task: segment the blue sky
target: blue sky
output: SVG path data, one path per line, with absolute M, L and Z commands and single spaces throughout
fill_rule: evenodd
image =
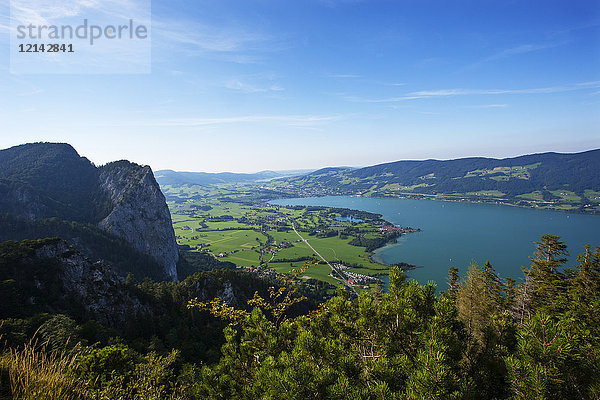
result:
M 596 1 L 464 1 L 242 0 L 153 1 L 152 6 L 152 65 L 150 74 L 10 74 L 10 6 L 6 0 L 0 4 L 0 149 L 31 141 L 70 142 L 80 153 L 98 164 L 124 158 L 159 169 L 250 172 L 267 169 L 317 168 L 338 165 L 362 166 L 403 159 L 454 158 L 469 156 L 505 157 L 544 151 L 576 152 L 600 147 L 600 3 Z M 130 6 L 137 0 L 69 0 L 86 4 L 87 9 Z

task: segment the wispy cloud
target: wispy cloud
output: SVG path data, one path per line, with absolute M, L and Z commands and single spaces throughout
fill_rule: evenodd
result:
M 400 96 L 394 97 L 375 99 L 371 99 L 354 96 L 344 96 L 345 99 L 349 101 L 371 103 L 391 103 L 412 100 L 438 98 L 445 98 L 459 96 L 512 95 L 547 94 L 583 90 L 600 87 L 600 81 L 596 82 L 588 82 L 578 83 L 567 86 L 557 86 L 537 88 L 513 89 L 465 89 L 461 88 L 449 89 L 425 90 L 410 92 Z
M 332 116 L 320 115 L 252 115 L 250 116 L 241 116 L 214 118 L 178 118 L 124 122 L 122 123 L 109 124 L 109 126 L 139 126 L 162 127 L 192 127 L 211 126 L 242 123 L 275 123 L 289 126 L 308 127 L 339 120 L 345 117 L 337 115 Z
M 155 21 L 153 24 L 154 39 L 163 39 L 173 45 L 188 46 L 190 50 L 214 52 L 233 52 L 255 48 L 269 39 L 266 35 L 254 32 L 249 32 L 241 28 L 231 28 L 212 26 L 190 21 Z
M 283 37 L 274 37 L 258 29 L 238 24 L 228 24 L 218 25 L 198 21 L 181 19 L 175 20 L 161 19 L 155 18 L 153 22 L 153 43 L 165 54 L 179 53 L 189 57 L 200 57 L 239 64 L 255 64 L 263 62 L 265 54 L 276 52 L 286 48 Z
M 561 41 L 559 42 L 548 43 L 540 44 L 524 44 L 516 46 L 506 49 L 500 51 L 486 58 L 484 61 L 491 61 L 518 55 L 525 54 L 537 51 L 547 49 L 561 46 L 568 43 L 567 41 Z
M 570 43 L 566 40 L 560 40 L 562 41 L 557 41 L 542 43 L 534 43 L 520 44 L 515 46 L 500 50 L 480 60 L 462 68 L 462 70 L 468 70 L 479 67 L 488 63 L 512 57 L 557 47 Z
M 591 87 L 593 88 L 600 87 L 600 81 L 590 81 L 588 82 L 582 82 L 577 84 L 578 86 L 585 87 Z
M 483 104 L 481 105 L 477 105 L 469 106 L 472 108 L 504 108 L 508 107 L 508 104 Z
M 247 93 L 273 92 L 283 91 L 285 89 L 282 87 L 277 85 L 261 86 L 245 83 L 239 80 L 234 79 L 227 82 L 222 86 L 228 89 L 235 90 Z
M 348 79 L 355 79 L 362 78 L 362 75 L 354 74 L 327 74 L 327 77 L 331 78 Z
M 11 14 L 10 21 L 10 30 L 16 30 L 18 25 L 43 27 L 56 26 L 64 26 L 79 27 L 85 23 L 89 26 L 116 26 L 132 20 L 136 26 L 142 25 L 149 26 L 151 20 L 150 9 L 150 0 L 61 0 L 60 2 L 48 0 L 11 0 L 10 5 Z M 150 72 L 150 39 L 144 42 L 129 40 L 95 40 L 92 47 L 86 33 L 86 38 L 71 38 L 69 42 L 74 42 L 73 47 L 78 50 L 70 55 L 55 53 L 47 53 L 39 54 L 40 62 L 36 64 L 22 57 L 11 57 L 11 70 L 23 73 L 103 73 L 123 73 Z M 38 34 L 33 33 L 33 38 L 39 35 L 43 40 L 42 29 L 38 27 Z M 43 33 L 48 36 L 49 29 Z
M 6 4 L 1 4 L 0 7 L 0 32 L 4 31 L 9 32 L 11 28 L 10 25 L 10 8 L 8 2 L 4 3 Z
M 143 15 L 149 15 L 149 2 L 145 0 L 65 0 L 58 2 L 50 2 L 46 0 L 11 0 L 11 17 L 15 23 L 32 23 L 36 25 L 50 25 L 65 18 L 79 17 L 86 18 L 103 16 L 114 17 L 121 19 L 136 18 L 138 23 L 148 23 L 151 21 L 140 21 L 139 18 Z
M 459 96 L 468 95 L 487 95 L 510 94 L 529 94 L 552 93 L 576 90 L 578 89 L 574 87 L 568 87 L 559 86 L 555 87 L 534 88 L 520 89 L 447 89 L 424 91 L 418 91 L 409 93 L 409 96 L 418 98 L 437 97 Z
M 17 93 L 17 96 L 21 96 L 23 97 L 28 96 L 32 96 L 43 93 L 46 91 L 42 89 L 33 89 L 33 90 L 25 92 Z

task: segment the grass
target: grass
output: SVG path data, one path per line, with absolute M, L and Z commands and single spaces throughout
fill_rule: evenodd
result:
M 260 265 L 260 249 L 273 246 L 267 243 L 269 237 L 277 243 L 290 242 L 292 247 L 279 249 L 274 256 L 266 250 L 263 255 L 263 262 L 268 262 L 268 267 L 282 273 L 288 273 L 293 269 L 301 267 L 303 262 L 281 261 L 306 257 L 316 257 L 308 246 L 299 240 L 291 225 L 292 220 L 301 233 L 321 255 L 331 262 L 342 262 L 359 266 L 351 268 L 352 272 L 370 275 L 387 272 L 388 267 L 373 262 L 364 248 L 350 245 L 351 236 L 342 238 L 337 236 L 322 238 L 308 235 L 316 229 L 341 230 L 349 227 L 371 239 L 380 236 L 379 227 L 367 220 L 359 223 L 335 220 L 339 214 L 328 211 L 286 208 L 257 202 L 251 203 L 238 203 L 240 199 L 252 198 L 252 192 L 246 188 L 237 188 L 229 186 L 222 186 L 212 189 L 199 187 L 165 188 L 172 198 L 169 204 L 176 236 L 179 244 L 197 248 L 200 244 L 206 245 L 213 255 L 226 254 L 220 259 L 244 267 Z M 329 276 L 331 269 L 326 264 L 322 263 L 307 271 L 305 276 L 334 284 L 339 282 Z M 227 215 L 237 220 L 212 222 L 208 219 Z
M 318 264 L 312 266 L 302 274 L 305 276 L 333 284 L 338 284 L 339 282 L 335 279 L 330 276 L 331 271 L 330 267 L 322 262 Z M 291 267 L 289 262 L 284 263 L 269 263 L 269 267 L 280 273 L 290 273 L 292 269 L 296 269 L 302 266 L 304 262 L 298 262 L 292 263 Z
M 511 179 L 530 179 L 530 170 L 538 167 L 541 163 L 532 164 L 523 166 L 503 167 L 498 167 L 491 169 L 484 169 L 471 171 L 466 174 L 463 178 L 477 177 L 481 177 L 489 175 L 494 174 L 491 178 L 492 179 L 500 181 L 505 181 Z M 495 175 L 501 173 L 504 175 Z
M 534 191 L 534 192 L 523 194 L 517 196 L 515 197 L 521 198 L 526 200 L 539 201 L 544 201 L 543 195 L 541 191 Z
M 77 399 L 84 398 L 85 386 L 83 382 L 79 381 L 73 377 L 77 354 L 46 352 L 44 347 L 38 348 L 30 342 L 22 350 L 8 349 L 0 358 L 3 379 L 2 383 L 3 389 L 7 383 L 3 381 L 7 375 L 9 382 L 10 390 L 13 399 L 63 400 Z
M 600 191 L 586 190 L 585 190 L 584 194 L 587 200 L 592 203 L 600 203 Z
M 544 208 L 557 210 L 566 211 L 571 211 L 575 210 L 579 208 L 577 205 L 567 204 L 559 204 L 557 205 L 553 205 L 552 207 L 546 206 L 545 207 L 543 206 L 539 208 Z
M 502 197 L 506 195 L 506 194 L 500 191 L 496 190 L 485 190 L 483 191 L 471 192 L 467 192 L 466 195 L 473 196 L 498 197 Z
M 255 252 L 252 248 L 258 248 L 261 242 L 265 242 L 267 238 L 264 234 L 249 230 L 234 230 L 230 231 L 205 231 L 201 232 L 185 231 L 182 233 L 176 232 L 184 238 L 178 241 L 182 244 L 195 247 L 201 244 L 211 245 L 208 247 L 213 254 L 217 255 L 221 253 L 229 253 L 237 250 L 237 252 L 232 254 L 228 254 L 223 260 L 232 262 L 242 266 L 255 266 L 259 264 L 259 253 Z M 198 239 L 191 239 L 191 237 L 198 237 Z
M 553 190 L 555 191 L 550 191 L 553 195 L 560 198 L 560 201 L 572 203 L 578 203 L 582 201 L 581 197 L 580 197 L 573 192 L 572 191 L 562 190 Z
M 254 251 L 244 250 L 245 251 L 240 251 L 230 255 L 226 256 L 223 260 L 235 263 L 236 265 L 243 266 L 257 266 L 259 263 L 259 254 Z
M 318 238 L 307 236 L 305 237 L 314 248 L 318 252 L 331 263 L 343 261 L 344 263 L 357 264 L 362 266 L 362 268 L 352 268 L 351 271 L 358 273 L 369 275 L 376 273 L 386 273 L 389 267 L 375 263 L 370 260 L 370 254 L 364 251 L 364 248 L 350 245 L 345 241 L 341 240 L 336 237 L 326 238 Z M 289 272 L 291 269 L 289 262 L 277 262 L 282 260 L 303 257 L 316 257 L 313 251 L 303 242 L 294 242 L 294 247 L 283 249 L 278 252 L 269 266 L 281 272 Z M 323 280 L 323 273 L 308 270 L 306 275 Z M 297 263 L 292 263 L 294 267 L 298 267 L 302 262 Z M 329 267 L 326 266 L 325 272 L 329 273 Z
M 43 346 L 38 346 L 30 341 L 23 349 L 18 350 L 10 348 L 0 355 L 0 398 L 15 400 L 54 400 L 117 399 L 173 400 L 189 398 L 183 394 L 187 388 L 184 384 L 177 384 L 170 388 L 158 381 L 172 356 L 162 357 L 151 354 L 145 357 L 145 364 L 136 364 L 135 377 L 127 386 L 122 386 L 124 376 L 114 375 L 109 383 L 103 383 L 101 388 L 95 387 L 97 380 L 84 377 L 77 377 L 79 356 L 87 350 L 67 352 L 50 352 Z

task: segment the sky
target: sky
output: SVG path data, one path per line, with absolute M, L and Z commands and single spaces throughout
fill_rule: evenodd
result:
M 491 1 L 365 0 L 175 0 L 151 2 L 151 67 L 139 73 L 127 68 L 142 59 L 118 57 L 115 52 L 85 56 L 78 66 L 94 73 L 48 70 L 53 73 L 20 73 L 11 68 L 13 26 L 23 11 L 53 23 L 67 16 L 81 19 L 101 15 L 123 15 L 148 6 L 148 0 L 70 0 L 50 2 L 42 11 L 41 0 L 12 0 L 0 0 L 0 149 L 35 141 L 68 142 L 97 165 L 122 158 L 150 166 L 155 170 L 256 172 L 262 170 L 314 169 L 329 166 L 364 166 L 405 159 L 448 159 L 472 156 L 505 157 L 550 151 L 576 152 L 600 148 L 600 3 L 596 0 Z M 107 73 L 96 73 L 93 68 L 106 61 L 120 67 Z

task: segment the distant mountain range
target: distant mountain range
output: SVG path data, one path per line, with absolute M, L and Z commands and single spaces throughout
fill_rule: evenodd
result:
M 295 170 L 273 171 L 268 170 L 255 173 L 234 173 L 228 172 L 216 173 L 194 172 L 182 172 L 170 170 L 160 170 L 155 173 L 156 180 L 162 186 L 200 185 L 205 186 L 219 184 L 269 181 L 274 179 L 307 174 L 314 171 L 310 169 L 304 169 L 302 170 Z
M 388 197 L 425 197 L 430 196 L 502 202 L 545 205 L 551 208 L 560 205 L 565 209 L 587 209 L 600 212 L 600 149 L 572 154 L 548 153 L 534 154 L 502 159 L 476 157 L 451 160 L 398 161 L 358 169 L 342 168 L 326 168 L 301 176 L 291 177 L 271 182 L 268 187 L 292 195 L 329 195 L 344 194 Z

